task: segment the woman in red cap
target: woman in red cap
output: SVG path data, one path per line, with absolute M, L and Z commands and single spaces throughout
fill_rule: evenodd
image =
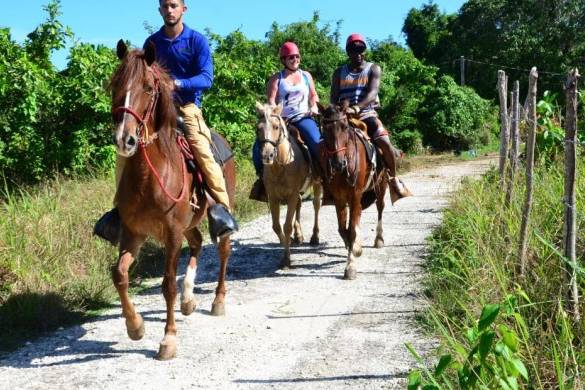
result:
M 391 144 L 388 133 L 384 128 L 375 110 L 379 105 L 378 95 L 381 77 L 381 69 L 379 65 L 365 61 L 365 54 L 367 46 L 365 38 L 360 33 L 354 33 L 349 35 L 346 41 L 346 52 L 350 62 L 336 69 L 333 75 L 330 99 L 331 103 L 338 103 L 348 99 L 350 106 L 347 113 L 357 117 L 367 125 L 368 135 L 382 151 L 382 157 L 390 177 L 390 192 L 392 203 L 403 197 L 411 196 L 410 192 L 396 175 L 397 165 L 396 149 Z
M 317 124 L 310 114 L 318 112 L 316 104 L 319 100 L 314 84 L 313 78 L 309 72 L 300 69 L 301 56 L 298 46 L 293 42 L 285 42 L 279 50 L 280 60 L 284 67 L 281 71 L 277 72 L 269 79 L 267 87 L 267 100 L 270 105 L 283 104 L 283 110 L 281 115 L 286 122 L 295 126 L 299 131 L 302 139 L 308 147 L 314 162 L 318 159 L 320 132 Z M 265 192 L 261 177 L 263 167 L 259 145 L 256 141 L 253 148 L 253 161 L 259 178 L 254 185 L 249 198 L 261 201 L 265 201 Z

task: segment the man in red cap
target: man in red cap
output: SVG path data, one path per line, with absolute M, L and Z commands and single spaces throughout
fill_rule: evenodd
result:
M 335 70 L 332 81 L 330 103 L 338 103 L 348 99 L 350 106 L 347 111 L 348 114 L 357 117 L 367 125 L 368 134 L 373 141 L 382 151 L 382 156 L 390 177 L 390 193 L 392 203 L 404 197 L 412 195 L 401 180 L 396 177 L 397 163 L 396 149 L 391 144 L 388 133 L 384 128 L 375 110 L 379 105 L 378 95 L 381 77 L 381 70 L 380 65 L 365 61 L 365 52 L 367 47 L 365 39 L 361 34 L 355 33 L 348 36 L 346 43 L 346 52 L 350 62 Z

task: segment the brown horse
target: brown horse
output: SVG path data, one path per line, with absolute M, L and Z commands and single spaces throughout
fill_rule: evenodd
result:
M 319 245 L 319 232 L 318 217 L 320 206 L 321 186 L 318 180 L 314 179 L 311 173 L 310 164 L 303 156 L 300 147 L 296 141 L 290 137 L 287 126 L 280 115 L 282 111 L 282 105 L 273 106 L 256 102 L 256 108 L 258 117 L 257 128 L 257 140 L 260 144 L 264 167 L 263 172 L 263 180 L 266 190 L 272 218 L 272 227 L 284 249 L 281 267 L 286 268 L 291 266 L 290 254 L 291 236 L 293 232 L 293 217 L 295 217 L 293 243 L 301 243 L 303 239 L 300 222 L 300 215 L 302 202 L 300 193 L 306 191 L 310 184 L 313 184 L 313 197 L 314 217 L 313 234 L 310 241 L 310 245 Z M 287 203 L 287 211 L 284 226 L 284 234 L 280 222 L 280 203 Z
M 205 196 L 199 196 L 194 207 L 190 205 L 194 178 L 186 171 L 184 159 L 177 144 L 176 125 L 176 112 L 172 96 L 172 80 L 164 69 L 155 62 L 155 45 L 148 45 L 144 51 L 134 50 L 129 52 L 124 42 L 120 41 L 116 50 L 121 62 L 111 79 L 112 109 L 115 124 L 114 139 L 118 154 L 126 160 L 116 195 L 116 201 L 122 224 L 117 265 L 112 268 L 114 284 L 119 294 L 128 334 L 131 339 L 138 340 L 144 336 L 144 321 L 136 311 L 128 295 L 128 271 L 146 238 L 151 236 L 165 246 L 165 270 L 162 288 L 167 310 L 165 333 L 156 358 L 163 360 L 176 357 L 176 328 L 174 310 L 177 291 L 176 280 L 177 266 L 183 238 L 187 239 L 190 250 L 190 259 L 186 272 L 181 300 L 181 310 L 184 315 L 191 314 L 197 304 L 193 291 L 198 256 L 202 245 L 202 235 L 198 227 L 204 217 L 208 204 Z M 232 251 L 229 236 L 220 240 L 218 247 L 221 264 L 217 287 L 211 313 L 215 315 L 224 315 L 226 290 L 225 279 L 228 259 Z M 233 207 L 235 188 L 235 165 L 233 159 L 226 162 L 223 169 L 231 204 Z
M 353 127 L 350 123 L 346 112 L 348 105 L 346 100 L 342 105 L 331 105 L 326 108 L 319 105 L 320 112 L 323 116 L 322 121 L 323 141 L 321 145 L 320 164 L 323 176 L 323 185 L 333 198 L 336 209 L 338 221 L 338 230 L 348 250 L 348 255 L 344 278 L 351 280 L 356 278 L 355 258 L 362 255 L 362 246 L 359 234 L 360 221 L 362 209 L 368 207 L 375 197 L 378 214 L 378 221 L 374 246 L 379 249 L 384 246 L 382 220 L 382 215 L 385 204 L 384 197 L 388 184 L 385 171 L 381 166 L 377 169 L 374 159 L 368 159 L 366 147 L 364 143 L 365 137 L 364 130 Z

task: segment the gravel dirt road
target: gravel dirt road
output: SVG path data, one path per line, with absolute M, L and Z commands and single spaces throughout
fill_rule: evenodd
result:
M 160 279 L 146 281 L 150 287 L 134 298 L 137 309 L 145 318 L 146 336 L 140 341 L 128 340 L 119 305 L 92 322 L 61 330 L 29 344 L 0 360 L 0 389 L 189 389 L 194 388 L 233 389 L 339 389 L 404 388 L 409 370 L 416 365 L 404 346 L 407 341 L 422 353 L 434 348 L 434 341 L 425 336 L 416 324 L 415 316 L 425 305 L 420 285 L 424 270 L 425 240 L 440 222 L 443 209 L 464 176 L 478 175 L 488 169 L 494 160 L 478 159 L 411 172 L 402 178 L 416 196 L 402 200 L 392 207 L 388 200 L 384 220 L 384 235 L 386 246 L 382 249 L 372 248 L 376 226 L 375 205 L 367 209 L 362 217 L 361 233 L 365 252 L 357 261 L 358 273 L 356 281 L 342 280 L 347 253 L 337 232 L 337 223 L 333 206 L 323 207 L 320 219 L 321 245 L 315 248 L 305 244 L 292 248 L 292 269 L 278 270 L 281 254 L 268 214 L 244 225 L 234 237 L 233 252 L 228 269 L 226 316 L 217 318 L 209 315 L 216 284 L 218 265 L 214 246 L 206 245 L 197 271 L 196 295 L 200 305 L 190 317 L 183 317 L 177 307 L 178 329 L 178 357 L 163 363 L 154 359 L 163 335 L 165 312 L 164 300 L 160 292 Z M 310 238 L 312 227 L 312 204 L 304 202 L 302 224 L 306 242 Z M 185 269 L 182 263 L 179 279 Z

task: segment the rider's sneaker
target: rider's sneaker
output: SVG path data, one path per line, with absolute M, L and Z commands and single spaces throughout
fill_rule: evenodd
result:
M 218 204 L 214 204 L 208 208 L 207 215 L 208 213 L 209 229 L 211 238 L 215 243 L 219 237 L 219 239 L 229 236 L 239 229 L 237 222 L 224 205 Z
M 261 178 L 258 178 L 254 184 L 249 195 L 249 199 L 258 201 L 262 202 L 266 202 L 268 201 L 263 181 Z
M 401 199 L 406 197 L 413 196 L 411 192 L 405 185 L 402 181 L 396 177 L 391 177 L 389 181 L 390 192 L 390 196 L 392 204 Z
M 113 208 L 113 209 L 105 213 L 96 223 L 93 230 L 93 234 L 109 242 L 115 247 L 119 242 L 121 230 L 121 222 L 118 210 L 117 208 Z

